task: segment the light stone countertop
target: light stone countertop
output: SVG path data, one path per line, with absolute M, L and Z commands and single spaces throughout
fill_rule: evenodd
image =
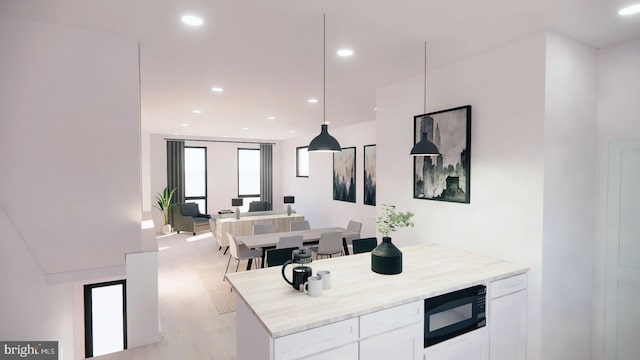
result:
M 424 244 L 399 248 L 403 253 L 403 273 L 396 275 L 383 275 L 372 272 L 370 268 L 371 254 L 367 253 L 313 261 L 310 265 L 315 275 L 318 270 L 331 270 L 331 289 L 325 290 L 321 297 L 312 297 L 296 290 L 282 279 L 280 266 L 245 272 L 227 274 L 227 279 L 262 324 L 269 335 L 274 338 L 404 304 L 472 286 L 527 272 L 527 267 L 463 251 L 432 244 Z M 286 268 L 287 275 L 291 281 L 292 265 Z

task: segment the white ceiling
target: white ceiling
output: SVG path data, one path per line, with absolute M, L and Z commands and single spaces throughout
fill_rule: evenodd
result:
M 280 139 L 317 133 L 322 120 L 323 49 L 322 14 L 327 13 L 326 118 L 332 128 L 375 119 L 375 90 L 382 86 L 423 72 L 424 40 L 428 42 L 428 65 L 433 67 L 506 42 L 545 28 L 550 29 L 598 48 L 640 37 L 640 15 L 623 18 L 617 15 L 618 9 L 633 0 L 448 0 L 195 0 L 191 1 L 125 0 L 0 0 L 0 14 L 42 20 L 81 28 L 117 33 L 138 39 L 141 48 L 142 108 L 142 128 L 153 133 L 262 139 Z M 201 28 L 190 28 L 180 22 L 180 17 L 187 13 L 200 15 L 206 22 Z M 340 59 L 334 52 L 343 45 L 354 49 L 355 56 Z M 210 91 L 211 86 L 222 86 L 225 92 L 217 94 Z M 321 100 L 316 104 L 306 103 L 310 96 Z M 202 115 L 192 114 L 193 109 L 201 109 Z

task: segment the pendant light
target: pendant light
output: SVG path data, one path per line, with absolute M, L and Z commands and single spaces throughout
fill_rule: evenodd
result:
M 321 126 L 321 133 L 311 141 L 308 147 L 308 152 L 341 152 L 341 147 L 337 140 L 328 133 L 328 126 L 326 123 L 326 14 L 323 14 L 323 123 Z
M 420 141 L 413 146 L 410 153 L 413 156 L 436 156 L 440 155 L 439 150 L 435 144 L 428 140 L 428 135 L 426 132 L 422 132 Z M 427 66 L 426 59 L 427 61 L 427 44 L 425 40 L 424 72 L 424 106 L 423 110 L 426 115 L 426 88 Z

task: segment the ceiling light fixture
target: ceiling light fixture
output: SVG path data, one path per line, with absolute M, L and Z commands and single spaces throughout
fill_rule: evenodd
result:
M 277 118 L 274 116 L 268 116 L 267 119 L 270 120 L 274 120 Z
M 181 17 L 181 20 L 184 24 L 192 26 L 200 26 L 204 23 L 203 19 L 197 16 L 191 15 L 185 15 Z
M 246 130 L 245 131 L 249 129 L 248 127 L 243 127 L 242 130 Z
M 181 126 L 186 127 L 190 125 L 187 123 L 182 123 Z
M 321 133 L 310 142 L 308 148 L 308 152 L 341 152 L 341 147 L 338 141 L 328 133 L 328 126 L 326 120 L 326 14 L 323 14 L 323 123 L 321 126 Z
M 623 16 L 632 15 L 638 13 L 640 13 L 640 4 L 635 4 L 623 8 L 619 10 L 618 14 Z
M 309 103 L 317 103 L 318 101 L 318 100 L 314 98 L 311 98 L 306 101 Z
M 192 109 L 192 113 L 196 114 L 200 114 L 202 113 L 201 110 L 194 109 L 193 111 Z
M 348 57 L 353 55 L 354 53 L 355 52 L 351 49 L 350 49 L 344 48 L 346 49 L 341 49 L 337 51 L 337 55 L 341 56 L 342 57 Z
M 214 92 L 220 93 L 224 91 L 224 89 L 220 87 L 213 87 L 212 86 L 211 91 Z
M 424 132 L 421 135 L 421 140 L 412 147 L 410 154 L 413 156 L 436 156 L 440 154 L 437 146 L 428 139 L 428 133 Z M 424 71 L 424 98 L 423 109 L 425 115 L 426 113 L 426 89 L 427 67 L 427 44 L 425 40 Z

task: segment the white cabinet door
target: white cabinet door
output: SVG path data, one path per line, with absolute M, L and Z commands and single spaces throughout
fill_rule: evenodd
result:
M 478 329 L 424 349 L 424 360 L 489 360 L 488 337 L 488 332 L 486 327 Z
M 524 289 L 517 292 L 497 298 L 491 299 L 489 303 L 490 309 L 488 316 L 490 331 L 490 356 L 491 360 L 522 360 L 526 359 L 526 315 L 527 293 Z
M 360 360 L 420 360 L 423 347 L 423 326 L 421 321 L 401 328 L 386 332 L 360 340 Z
M 301 358 L 301 360 L 353 360 L 358 359 L 358 343 L 354 342 L 334 349 L 321 352 L 307 357 Z

